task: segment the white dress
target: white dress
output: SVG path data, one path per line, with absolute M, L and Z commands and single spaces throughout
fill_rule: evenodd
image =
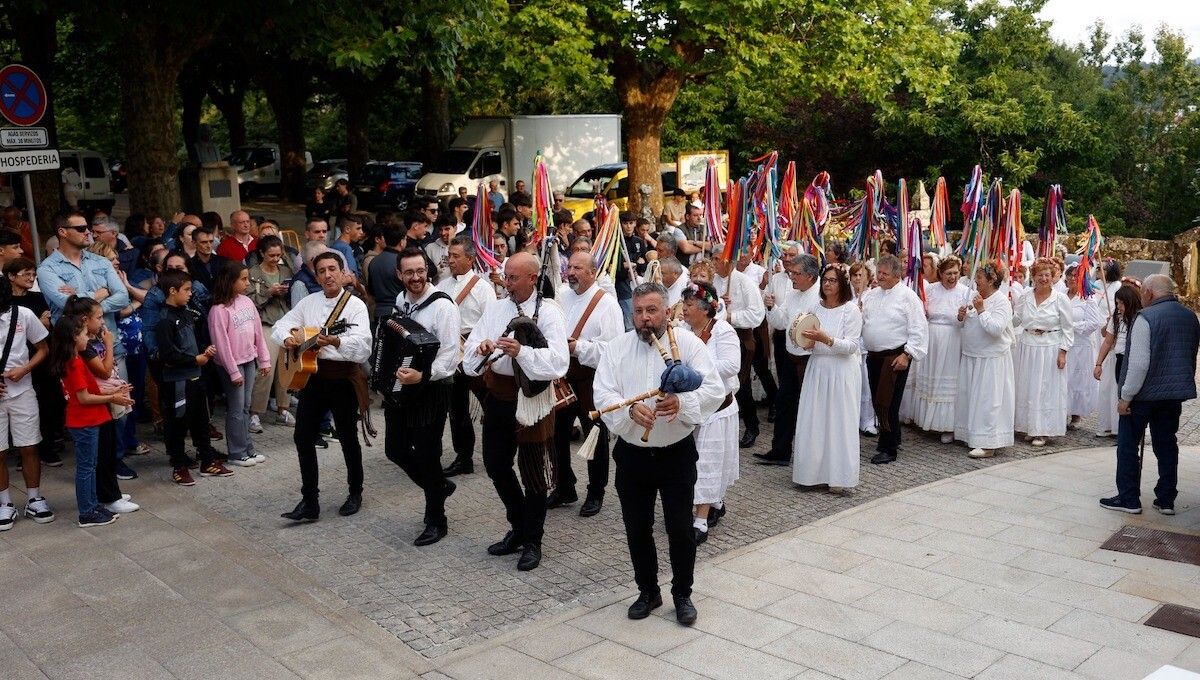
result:
M 1073 314 L 1075 340 L 1069 352 L 1067 360 L 1069 415 L 1085 417 L 1095 412 L 1098 399 L 1098 383 L 1094 377 L 1094 368 L 1097 351 L 1097 332 L 1104 324 L 1104 318 L 1097 306 L 1098 296 L 1087 298 L 1077 296 L 1070 299 Z
M 859 429 L 865 431 L 875 428 L 877 426 L 866 363 L 866 352 L 862 351 L 860 357 L 862 395 L 860 399 L 860 408 Z M 855 294 L 854 301 L 861 314 L 861 296 Z
M 998 290 L 985 300 L 983 313 L 979 313 L 970 305 L 960 333 L 962 354 L 958 374 L 958 393 L 962 397 L 956 401 L 954 432 L 955 438 L 973 448 L 992 449 L 1010 446 L 1014 443 L 1014 422 L 1015 392 L 1011 350 L 1014 340 L 1014 330 L 1012 326 L 1012 307 L 1005 293 Z
M 694 489 L 693 504 L 710 504 L 722 501 L 729 486 L 740 477 L 738 435 L 738 404 L 734 399 L 729 406 L 716 412 L 697 428 L 695 437 L 698 454 L 697 467 L 697 479 Z M 740 366 L 741 345 L 735 330 L 730 324 L 718 317 L 706 344 L 709 355 L 722 381 L 726 394 L 733 394 L 739 387 L 738 374 Z
M 818 303 L 812 310 L 819 320 L 821 328 L 834 339 L 832 347 L 819 342 L 814 346 L 801 391 L 793 450 L 793 482 L 803 485 L 827 484 L 831 487 L 850 488 L 858 485 L 860 461 L 859 413 L 861 392 L 860 345 L 862 317 L 856 305 L 852 301 L 831 310 Z
M 960 325 L 957 318 L 959 308 L 969 304 L 972 292 L 960 281 L 954 288 L 948 289 L 939 283 L 926 287 L 926 310 L 928 321 L 929 343 L 927 356 L 921 361 L 913 383 L 913 421 L 921 429 L 932 432 L 950 432 L 954 430 L 955 406 L 960 358 Z
M 1124 352 L 1124 338 L 1122 334 L 1102 364 L 1102 372 L 1098 390 L 1098 433 L 1116 433 L 1118 422 L 1117 406 L 1118 392 L 1116 377 L 1116 355 Z M 1104 327 L 1111 335 L 1111 318 L 1116 309 L 1115 295 L 1122 285 L 1119 281 L 1106 284 L 1106 300 L 1098 300 L 1098 306 L 1105 317 Z M 1100 342 L 1104 339 L 1101 335 Z
M 1073 313 L 1066 295 L 1054 291 L 1039 305 L 1036 301 L 1036 290 L 1030 288 L 1014 303 L 1014 324 L 1022 328 L 1017 337 L 1014 356 L 1016 380 L 1016 407 L 1014 429 L 1032 437 L 1065 436 L 1068 416 L 1067 371 L 1057 367 L 1058 351 L 1069 351 L 1073 343 Z

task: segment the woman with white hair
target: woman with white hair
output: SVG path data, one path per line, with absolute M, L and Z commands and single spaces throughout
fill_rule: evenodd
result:
M 972 447 L 968 455 L 973 458 L 993 457 L 995 449 L 1012 445 L 1015 402 L 1013 364 L 1011 349 L 1014 339 L 1012 306 L 1003 290 L 1004 269 L 991 262 L 984 262 L 977 269 L 974 279 L 977 292 L 969 302 L 958 310 L 956 316 L 960 324 L 961 356 L 957 373 L 957 394 L 962 396 L 955 402 L 954 437 Z
M 1026 434 L 1034 447 L 1044 446 L 1048 437 L 1065 435 L 1068 416 L 1067 355 L 1074 342 L 1074 318 L 1070 303 L 1065 295 L 1054 290 L 1056 264 L 1048 258 L 1038 258 L 1031 267 L 1033 286 L 1014 303 L 1014 324 L 1021 327 L 1015 350 L 1016 396 L 1015 430 Z
M 1098 385 L 1092 374 L 1097 352 L 1097 333 L 1104 324 L 1104 318 L 1096 303 L 1096 296 L 1085 297 L 1081 291 L 1078 276 L 1078 262 L 1067 266 L 1064 275 L 1073 316 L 1075 341 L 1068 354 L 1067 374 L 1070 423 L 1069 427 L 1073 429 L 1081 419 L 1095 412 L 1098 400 Z

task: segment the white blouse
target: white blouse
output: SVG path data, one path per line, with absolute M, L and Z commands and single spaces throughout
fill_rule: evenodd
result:
M 962 354 L 971 357 L 996 357 L 1008 352 L 1014 340 L 1013 317 L 1012 306 L 1004 292 L 998 290 L 984 300 L 982 312 L 977 312 L 973 305 L 969 305 L 960 336 Z
M 1069 300 L 1064 294 L 1054 291 L 1039 305 L 1036 301 L 1036 290 L 1031 288 L 1026 291 L 1014 304 L 1013 324 L 1023 329 L 1020 342 L 1030 346 L 1056 346 L 1061 350 L 1069 350 L 1074 343 L 1074 317 Z

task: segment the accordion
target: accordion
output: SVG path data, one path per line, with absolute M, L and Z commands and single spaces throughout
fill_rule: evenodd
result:
M 393 314 L 380 319 L 374 343 L 371 388 L 382 395 L 386 403 L 396 404 L 418 397 L 424 384 L 428 379 L 431 367 L 440 347 L 439 339 L 412 318 L 398 314 Z M 399 368 L 408 368 L 421 372 L 426 380 L 422 383 L 411 385 L 403 385 L 395 375 Z

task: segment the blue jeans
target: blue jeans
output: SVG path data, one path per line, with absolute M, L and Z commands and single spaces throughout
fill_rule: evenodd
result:
M 634 326 L 633 323 L 633 311 L 632 298 L 618 298 L 618 302 L 623 314 L 624 326 L 626 331 L 632 330 Z
M 1138 458 L 1138 450 L 1148 425 L 1153 450 L 1158 462 L 1159 479 L 1154 489 L 1156 499 L 1162 507 L 1173 507 L 1177 493 L 1177 471 L 1179 450 L 1177 436 L 1181 412 L 1181 401 L 1133 401 L 1131 405 L 1131 414 L 1119 416 L 1117 443 L 1117 458 L 1116 481 L 1119 499 L 1128 505 L 1140 507 L 1141 468 Z
M 257 369 L 257 360 L 238 365 L 238 369 L 243 380 L 243 385 L 235 385 L 227 371 L 222 366 L 218 372 L 226 396 L 225 433 L 229 458 L 233 460 L 241 460 L 254 455 L 254 448 L 249 431 L 249 411 Z
M 80 428 L 67 428 L 74 442 L 76 463 L 75 482 L 75 490 L 79 512 L 81 516 L 95 511 L 99 504 L 97 496 L 96 483 L 96 472 L 99 436 L 99 426 Z

